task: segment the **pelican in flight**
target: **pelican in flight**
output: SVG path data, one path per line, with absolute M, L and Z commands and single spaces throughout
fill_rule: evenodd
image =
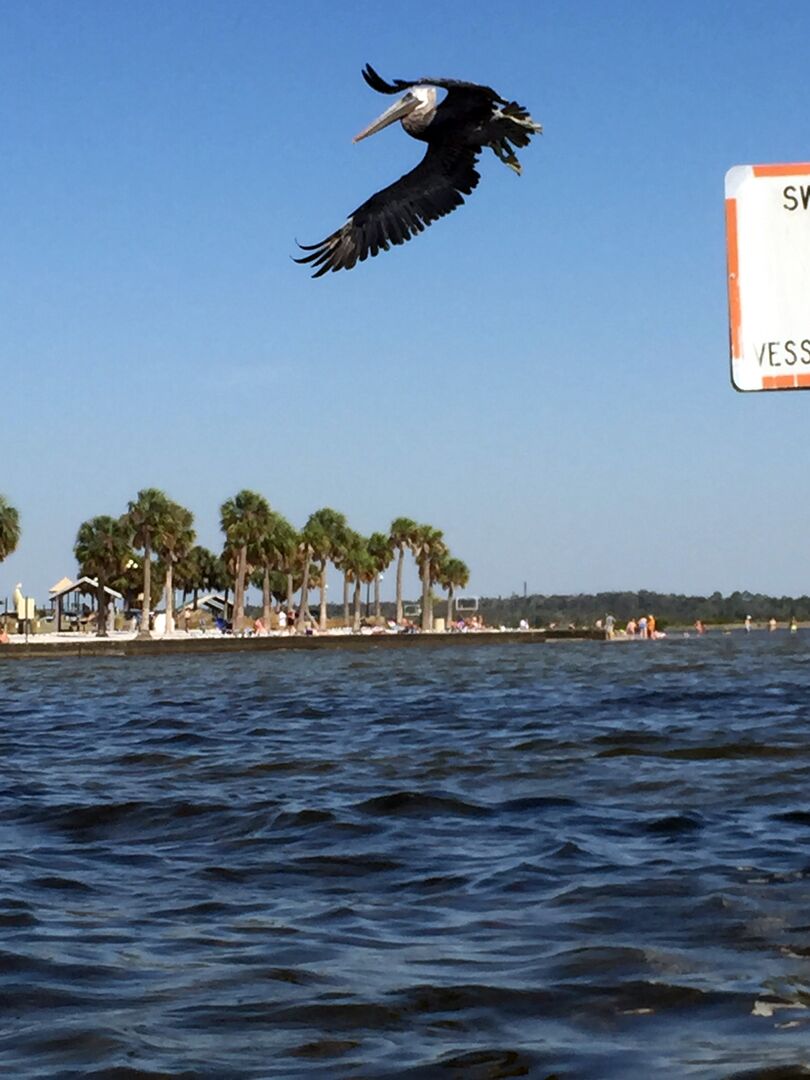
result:
M 367 64 L 362 73 L 367 84 L 380 94 L 405 94 L 352 140 L 356 143 L 398 120 L 408 134 L 428 145 L 421 163 L 394 183 L 376 193 L 351 214 L 343 226 L 318 244 L 298 246 L 308 254 L 294 261 L 311 265 L 317 278 L 329 271 L 353 268 L 357 262 L 403 243 L 461 205 L 481 179 L 475 167 L 483 148 L 489 147 L 501 161 L 518 174 L 522 171 L 514 150 L 528 146 L 531 136 L 543 130 L 520 104 L 504 100 L 490 87 L 449 79 L 396 80 L 388 84 Z M 437 103 L 437 88 L 447 91 L 443 100 Z

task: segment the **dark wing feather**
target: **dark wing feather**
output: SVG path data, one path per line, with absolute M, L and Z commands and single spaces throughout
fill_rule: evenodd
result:
M 369 63 L 362 71 L 363 78 L 371 88 L 380 93 L 387 94 L 402 93 L 412 86 L 421 85 L 435 86 L 447 90 L 449 95 L 469 97 L 473 95 L 482 97 L 491 102 L 505 103 L 505 99 L 501 98 L 492 88 L 474 83 L 451 79 L 437 79 L 426 77 L 408 81 L 399 79 L 389 83 L 382 79 Z
M 329 271 L 352 268 L 357 262 L 408 240 L 433 222 L 456 209 L 475 188 L 480 177 L 475 167 L 479 150 L 475 148 L 464 148 L 443 144 L 430 146 L 420 164 L 392 184 L 374 195 L 354 211 L 342 227 L 318 244 L 299 247 L 309 253 L 295 262 L 308 263 L 316 270 L 312 277 L 319 277 Z

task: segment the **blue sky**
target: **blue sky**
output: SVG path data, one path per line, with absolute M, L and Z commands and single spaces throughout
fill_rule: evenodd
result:
M 0 598 L 19 580 L 42 600 L 53 581 L 74 570 L 72 546 L 79 523 L 98 513 L 120 513 L 141 487 L 158 486 L 195 512 L 200 542 L 219 548 L 218 506 L 243 486 L 257 489 L 298 526 L 319 506 L 333 505 L 365 534 L 404 514 L 436 525 L 472 570 L 471 592 L 630 590 L 807 592 L 809 397 L 799 393 L 739 395 L 729 383 L 723 203 L 724 172 L 733 164 L 807 160 L 810 142 L 802 43 L 810 39 L 810 5 L 775 2 L 602 2 L 432 3 L 429 9 L 382 3 L 160 2 L 2 2 L 0 6 L 1 161 L 0 356 L 3 384 L 1 491 L 22 514 L 23 536 L 19 551 L 0 567 Z M 359 77 L 368 60 L 386 77 L 446 76 L 484 82 L 527 106 L 546 132 L 521 154 L 525 173 L 519 180 L 487 151 L 480 186 L 466 205 L 402 248 L 316 282 L 290 260 L 295 239 L 313 243 L 340 225 L 354 207 L 415 164 L 423 150 L 397 126 L 354 146 L 350 138 L 388 104 Z

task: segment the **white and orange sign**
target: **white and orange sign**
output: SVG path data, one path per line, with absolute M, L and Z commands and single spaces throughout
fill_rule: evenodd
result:
M 732 384 L 740 391 L 810 389 L 810 163 L 739 166 L 730 169 L 726 175 L 725 190 L 731 365 Z

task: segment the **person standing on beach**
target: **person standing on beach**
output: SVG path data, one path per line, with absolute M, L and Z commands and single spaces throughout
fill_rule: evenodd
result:
M 745 618 L 745 622 L 744 624 L 746 633 L 750 633 L 752 628 L 752 618 L 749 613 Z
M 643 639 L 648 638 L 648 632 L 647 619 L 645 616 L 641 616 L 637 622 L 638 632 L 638 636 Z
M 604 621 L 604 626 L 606 633 L 607 639 L 613 639 L 615 635 L 615 617 L 611 614 L 607 614 Z
M 654 615 L 650 614 L 647 621 L 647 635 L 649 639 L 654 639 L 656 635 L 656 621 Z

